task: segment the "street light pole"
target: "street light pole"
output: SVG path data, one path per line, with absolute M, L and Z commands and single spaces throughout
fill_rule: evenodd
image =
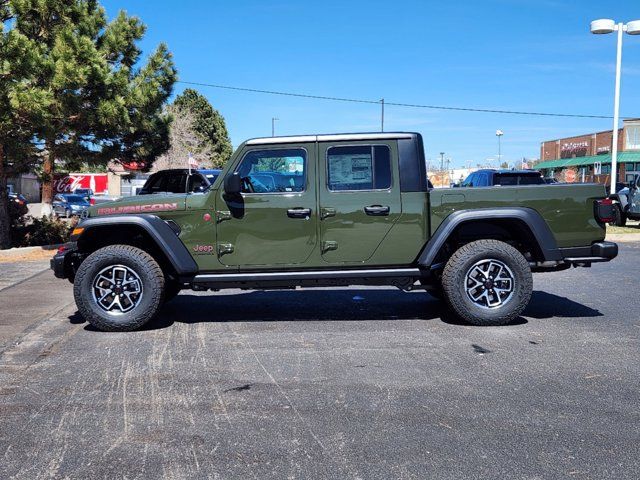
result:
M 617 31 L 616 71 L 614 97 L 614 113 L 612 137 L 611 158 L 611 177 L 610 194 L 616 194 L 617 170 L 618 137 L 619 115 L 621 73 L 622 49 L 623 32 L 633 35 L 640 35 L 640 20 L 633 21 L 626 24 L 621 22 L 617 23 L 610 19 L 599 19 L 591 22 L 590 29 L 593 34 L 608 34 Z
M 380 101 L 381 103 L 381 132 L 384 132 L 384 117 L 385 101 L 383 97 Z
M 272 117 L 272 137 L 276 136 L 275 135 L 275 121 L 279 120 L 278 118 L 274 117 Z
M 498 138 L 498 167 L 500 167 L 501 163 L 501 138 L 504 134 L 502 130 L 496 130 L 496 135 Z

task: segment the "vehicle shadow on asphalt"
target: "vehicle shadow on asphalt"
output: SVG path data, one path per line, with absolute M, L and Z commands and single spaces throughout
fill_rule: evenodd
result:
M 166 328 L 177 322 L 188 324 L 209 322 L 325 321 L 420 320 L 439 320 L 448 324 L 469 326 L 449 312 L 444 302 L 433 297 L 424 292 L 405 292 L 393 290 L 367 289 L 346 289 L 340 290 L 253 291 L 237 294 L 204 296 L 184 292 L 164 306 L 158 316 L 140 330 L 153 330 Z M 566 298 L 536 290 L 523 316 L 538 319 L 595 317 L 604 315 L 599 311 Z M 71 324 L 84 323 L 84 319 L 76 313 L 68 318 Z M 525 318 L 520 317 L 509 324 L 513 326 L 529 323 Z M 96 331 L 91 325 L 86 325 L 85 330 Z
M 542 291 L 534 291 L 531 300 L 529 304 L 523 313 L 523 316 L 539 319 L 546 319 L 555 317 L 568 318 L 581 318 L 600 317 L 604 315 L 598 310 L 572 300 L 566 297 L 563 297 Z

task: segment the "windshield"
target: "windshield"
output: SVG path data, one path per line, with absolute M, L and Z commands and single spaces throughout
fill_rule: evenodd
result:
M 80 195 L 68 195 L 64 198 L 66 198 L 67 202 L 72 203 L 85 203 L 86 201 L 84 197 Z

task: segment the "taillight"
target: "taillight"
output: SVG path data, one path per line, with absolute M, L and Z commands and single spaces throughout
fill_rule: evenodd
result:
M 95 202 L 95 198 L 90 198 L 89 201 L 90 205 L 95 205 L 96 201 Z
M 613 201 L 609 198 L 604 198 L 606 199 L 596 200 L 596 219 L 603 223 L 608 223 L 613 222 L 615 218 L 614 211 L 615 207 Z

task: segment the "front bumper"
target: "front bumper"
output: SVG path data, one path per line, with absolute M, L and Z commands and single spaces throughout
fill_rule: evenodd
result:
M 604 241 L 594 243 L 590 246 L 574 248 L 566 248 L 560 249 L 565 262 L 578 266 L 588 264 L 600 262 L 607 262 L 617 257 L 618 253 L 618 245 L 613 242 Z
M 75 242 L 71 242 L 64 245 L 53 257 L 50 261 L 50 267 L 53 271 L 56 278 L 66 279 L 65 278 L 72 280 L 75 274 L 75 270 L 74 261 L 77 256 L 77 248 Z

